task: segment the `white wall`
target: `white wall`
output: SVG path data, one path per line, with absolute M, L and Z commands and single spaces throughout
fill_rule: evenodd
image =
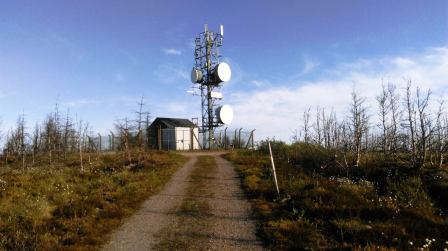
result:
M 199 149 L 199 145 L 196 139 L 197 138 L 199 137 L 198 131 L 198 127 L 193 129 L 193 134 L 197 137 L 195 138 L 191 133 L 191 128 L 187 127 L 176 127 L 175 130 L 176 150 L 190 150 L 191 148 L 191 144 L 193 144 L 193 149 L 195 150 Z M 193 141 L 190 140 L 193 139 Z

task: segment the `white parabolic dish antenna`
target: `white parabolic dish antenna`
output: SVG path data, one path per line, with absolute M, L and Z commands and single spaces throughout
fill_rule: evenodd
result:
M 233 111 L 231 106 L 229 105 L 225 105 L 218 107 L 216 111 L 219 122 L 227 125 L 231 123 L 233 119 Z
M 191 74 L 191 82 L 194 83 L 199 83 L 202 81 L 203 75 L 202 77 L 202 72 L 199 70 L 195 68 L 193 68 Z
M 227 63 L 223 62 L 220 62 L 216 67 L 214 73 L 219 83 L 220 82 L 226 82 L 230 80 L 231 76 L 231 71 L 230 67 Z

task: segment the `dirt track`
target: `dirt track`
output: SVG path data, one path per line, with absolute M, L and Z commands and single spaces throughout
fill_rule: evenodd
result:
M 223 153 L 184 153 L 190 160 L 176 172 L 160 193 L 151 197 L 143 203 L 142 208 L 132 216 L 116 231 L 112 234 L 109 242 L 101 248 L 104 250 L 236 250 L 262 250 L 261 242 L 255 237 L 255 224 L 250 215 L 250 205 L 245 198 L 239 185 L 239 181 L 232 165 L 220 156 Z M 197 175 L 198 171 L 196 163 L 199 155 L 209 155 L 215 157 L 216 165 L 205 173 Z M 185 211 L 185 206 L 202 209 L 191 213 Z

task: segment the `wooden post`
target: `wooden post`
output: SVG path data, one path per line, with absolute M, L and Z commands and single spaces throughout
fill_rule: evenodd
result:
M 268 144 L 270 153 L 271 162 L 273 171 L 274 180 L 277 192 L 278 196 L 279 194 L 279 190 L 276 174 L 275 166 L 272 152 L 271 147 L 271 145 L 269 141 L 268 140 Z

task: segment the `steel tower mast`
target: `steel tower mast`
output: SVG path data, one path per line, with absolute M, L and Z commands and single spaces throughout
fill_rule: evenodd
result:
M 222 94 L 219 92 L 221 88 L 221 82 L 227 82 L 230 78 L 230 67 L 225 63 L 220 63 L 221 56 L 218 48 L 222 46 L 223 30 L 222 24 L 220 33 L 209 31 L 207 25 L 205 25 L 204 32 L 200 33 L 195 39 L 195 48 L 194 52 L 195 60 L 195 65 L 191 74 L 191 79 L 193 83 L 201 85 L 199 87 L 201 94 L 201 107 L 202 123 L 200 130 L 203 136 L 203 148 L 213 149 L 214 145 L 214 131 L 215 127 L 221 126 L 223 122 L 220 117 L 216 117 L 214 113 L 216 106 L 216 101 L 222 99 Z

